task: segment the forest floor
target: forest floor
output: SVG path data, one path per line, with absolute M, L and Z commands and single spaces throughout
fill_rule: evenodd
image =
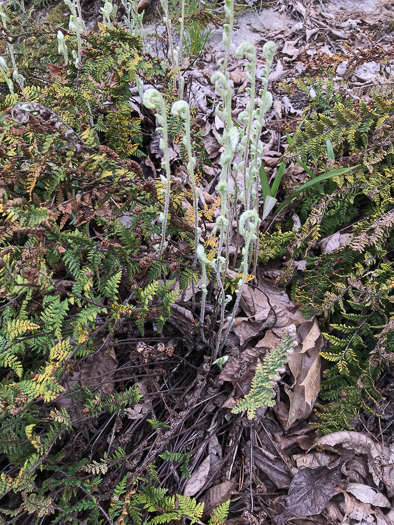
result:
M 336 432 L 322 433 L 314 409 L 322 403 L 320 396 L 323 379 L 330 364 L 319 355 L 328 349 L 323 314 L 306 319 L 296 301 L 291 299 L 292 286 L 306 266 L 307 259 L 299 256 L 289 278 L 287 262 L 291 254 L 285 252 L 257 263 L 255 279 L 245 285 L 235 320 L 222 352 L 226 359 L 222 364 L 212 365 L 207 348 L 213 348 L 215 328 L 207 345 L 196 326 L 196 300 L 201 292 L 201 278 L 184 290 L 172 307 L 172 315 L 161 334 L 148 329 L 143 337 L 124 333 L 117 336 L 111 351 L 86 360 L 68 375 L 68 388 L 77 383 L 111 393 L 118 382 L 135 380 L 143 400 L 114 419 L 112 415 L 77 429 L 78 436 L 64 444 L 66 454 L 75 462 L 87 456 L 98 459 L 108 448 L 128 450 L 129 471 L 143 473 L 150 462 L 165 451 L 191 454 L 188 466 L 192 477 L 183 478 L 172 464 L 163 462 L 157 473 L 170 492 L 191 496 L 204 503 L 207 511 L 231 499 L 228 525 L 260 524 L 385 525 L 394 524 L 394 368 L 389 359 L 376 385 L 381 400 L 354 415 L 349 428 Z M 274 103 L 265 120 L 263 160 L 270 176 L 276 172 L 285 151 L 281 137 L 296 130 L 305 109 L 316 94 L 315 86 L 306 84 L 304 89 L 284 89 L 307 73 L 309 77 L 323 79 L 326 68 L 333 72 L 331 79 L 345 97 L 369 100 L 376 85 L 394 94 L 394 3 L 390 0 L 277 0 L 243 3 L 236 20 L 228 66 L 233 92 L 232 117 L 236 119 L 247 103 L 245 60 L 236 58 L 235 49 L 245 40 L 256 45 L 258 66 L 264 63 L 262 48 L 267 40 L 273 40 L 278 48 L 269 78 Z M 221 136 L 225 125 L 214 111 L 215 89 L 210 80 L 224 54 L 222 40 L 223 7 L 220 1 L 208 12 L 211 33 L 204 49 L 197 56 L 183 62 L 186 99 L 194 109 L 193 124 L 199 127 L 206 154 L 205 180 L 200 179 L 200 208 L 207 212 L 203 218 L 205 235 L 213 229 L 215 218 L 219 213 L 217 184 L 220 176 Z M 257 367 L 281 339 L 285 329 L 297 334 L 285 368 L 277 381 L 274 407 L 258 408 L 254 418 L 230 412 L 250 389 Z M 145 51 L 161 56 L 165 53 L 163 24 L 152 6 L 147 12 Z M 153 178 L 162 158 L 157 135 L 146 125 L 144 176 Z M 283 175 L 280 197 L 307 181 L 305 169 L 295 162 L 288 163 Z M 336 253 L 344 244 L 347 233 L 334 232 L 319 239 L 319 254 Z M 173 176 L 185 184 L 179 144 L 171 143 L 170 154 Z M 84 18 L 92 28 L 99 18 L 97 2 L 82 1 Z M 263 220 L 260 231 L 266 236 L 277 230 L 284 219 L 281 215 Z M 167 423 L 171 430 L 146 433 L 147 418 Z M 236 218 L 229 256 L 239 250 Z M 292 221 L 295 232 L 302 226 L 296 211 L 285 219 Z M 216 309 L 213 294 L 208 297 L 208 316 Z M 147 118 L 135 97 L 133 106 L 142 118 Z M 227 276 L 236 283 L 237 273 L 232 265 Z M 234 192 L 242 182 L 233 180 Z

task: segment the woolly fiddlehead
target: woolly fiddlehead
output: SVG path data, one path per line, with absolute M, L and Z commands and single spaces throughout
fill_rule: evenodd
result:
M 201 231 L 198 225 L 198 201 L 199 191 L 196 185 L 194 171 L 196 160 L 192 152 L 192 148 L 190 118 L 190 111 L 188 103 L 180 100 L 174 103 L 171 111 L 173 115 L 179 117 L 184 121 L 185 135 L 183 138 L 183 143 L 186 148 L 188 156 L 188 161 L 187 168 L 191 178 L 193 197 L 194 219 L 195 245 L 195 254 L 193 264 L 195 266 L 197 259 L 197 248 Z
M 161 5 L 164 12 L 164 15 L 163 20 L 166 26 L 168 36 L 169 54 L 169 58 L 171 66 L 174 67 L 176 62 L 175 57 L 172 34 L 172 23 L 170 18 L 169 15 L 168 0 L 160 0 Z
M 228 324 L 221 345 L 223 347 L 231 329 L 240 301 L 243 287 L 246 282 L 248 275 L 248 271 L 250 263 L 250 253 L 253 242 L 257 240 L 257 233 L 260 221 L 257 211 L 254 209 L 245 211 L 241 216 L 239 223 L 239 231 L 245 240 L 245 244 L 242 250 L 242 261 L 240 271 L 242 277 L 238 282 L 238 286 L 235 292 L 236 294 L 236 300 L 231 315 L 227 318 Z
M 217 252 L 216 265 L 216 275 L 219 288 L 219 294 L 218 298 L 221 304 L 220 325 L 218 335 L 217 352 L 219 348 L 221 335 L 224 323 L 225 309 L 225 293 L 222 276 L 226 273 L 226 262 L 228 259 L 228 254 L 230 235 L 230 221 L 231 213 L 229 205 L 229 199 L 228 182 L 230 166 L 233 161 L 238 144 L 239 138 L 239 133 L 232 120 L 231 111 L 232 91 L 228 81 L 228 76 L 217 70 L 212 76 L 211 80 L 215 85 L 217 92 L 222 96 L 223 102 L 223 109 L 216 108 L 216 113 L 223 121 L 225 125 L 222 137 L 219 140 L 224 149 L 219 161 L 221 168 L 221 174 L 220 181 L 217 188 L 221 196 L 221 214 L 217 217 L 214 232 L 219 231 L 219 244 Z M 223 248 L 226 252 L 223 258 Z
M 155 116 L 160 126 L 156 130 L 163 135 L 160 140 L 160 147 L 164 153 L 164 159 L 162 163 L 162 166 L 165 171 L 166 175 L 160 175 L 161 181 L 165 188 L 164 192 L 165 196 L 164 210 L 160 215 L 159 219 L 162 225 L 162 230 L 161 239 L 158 251 L 158 256 L 161 257 L 165 246 L 165 237 L 168 219 L 168 215 L 170 199 L 170 192 L 171 178 L 168 143 L 168 127 L 165 101 L 160 92 L 155 89 L 148 89 L 144 95 L 143 101 L 145 106 L 150 109 L 156 109 L 159 113 Z
M 75 67 L 78 68 L 81 62 L 82 54 L 82 40 L 81 36 L 85 29 L 85 25 L 82 17 L 82 13 L 80 4 L 79 0 L 64 0 L 64 2 L 69 8 L 71 12 L 69 23 L 69 30 L 75 34 L 77 38 L 78 52 L 73 51 L 73 57 L 75 61 Z

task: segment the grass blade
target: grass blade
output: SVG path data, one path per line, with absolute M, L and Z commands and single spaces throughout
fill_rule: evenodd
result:
M 344 175 L 355 169 L 359 167 L 358 165 L 353 167 L 340 169 L 325 173 L 318 176 L 302 185 L 301 187 L 296 190 L 286 199 L 280 205 L 274 214 L 276 215 L 289 203 L 297 196 L 305 190 L 309 188 L 326 180 L 331 179 L 336 176 Z

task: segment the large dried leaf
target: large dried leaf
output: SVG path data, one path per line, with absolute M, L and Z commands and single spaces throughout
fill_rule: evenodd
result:
M 297 325 L 305 321 L 297 308 L 290 300 L 285 290 L 273 286 L 262 280 L 257 287 L 245 285 L 242 290 L 242 295 L 240 304 L 246 316 L 236 318 L 232 329 L 239 339 L 241 348 L 252 338 L 263 332 L 266 328 L 281 328 L 286 327 L 293 323 Z
M 367 485 L 359 483 L 349 483 L 346 488 L 346 491 L 356 497 L 361 502 L 370 504 L 374 506 L 382 507 L 386 507 L 390 508 L 391 504 L 385 496 Z
M 214 508 L 220 505 L 226 501 L 231 497 L 232 492 L 236 487 L 236 483 L 229 480 L 214 486 L 208 490 L 200 500 L 200 501 L 205 503 L 204 510 L 204 515 L 209 515 Z
M 253 464 L 266 475 L 278 488 L 283 489 L 290 486 L 292 478 L 285 464 L 278 454 L 274 454 L 270 451 L 254 446 L 253 447 Z M 249 462 L 250 458 L 250 446 L 244 446 L 244 452 L 247 457 Z
M 277 525 L 285 525 L 290 518 L 299 518 L 319 514 L 323 511 L 327 503 L 333 496 L 336 488 L 339 484 L 341 480 L 341 467 L 346 458 L 342 458 L 340 462 L 334 467 L 330 468 L 323 466 L 315 469 L 305 468 L 299 471 L 294 478 L 291 484 L 287 498 L 284 512 L 275 518 L 274 522 Z
M 311 414 L 315 402 L 320 390 L 321 359 L 319 355 L 323 344 L 323 339 L 316 318 L 312 322 L 307 322 L 300 326 L 299 332 L 302 340 L 302 344 L 295 348 L 293 353 L 289 355 L 288 364 L 291 372 L 294 378 L 294 384 L 290 387 L 285 387 L 285 390 L 290 400 L 290 408 L 286 428 L 288 429 L 304 420 Z
M 211 465 L 211 459 L 208 455 L 198 468 L 187 481 L 184 491 L 184 496 L 188 497 L 193 496 L 199 492 L 204 486 L 208 478 Z

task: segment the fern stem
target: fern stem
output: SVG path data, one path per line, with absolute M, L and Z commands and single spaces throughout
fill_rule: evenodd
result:
M 158 251 L 158 257 L 161 258 L 165 245 L 165 238 L 168 219 L 170 197 L 171 175 L 168 144 L 168 129 L 166 109 L 166 105 L 163 97 L 160 92 L 153 88 L 146 90 L 144 97 L 144 105 L 150 109 L 156 109 L 160 112 L 156 116 L 160 127 L 156 130 L 161 133 L 162 137 L 160 140 L 160 147 L 164 153 L 164 160 L 162 164 L 163 169 L 165 170 L 166 176 L 161 175 L 161 181 L 165 188 L 164 192 L 165 196 L 164 210 L 159 219 L 162 224 L 162 230 L 161 239 Z

